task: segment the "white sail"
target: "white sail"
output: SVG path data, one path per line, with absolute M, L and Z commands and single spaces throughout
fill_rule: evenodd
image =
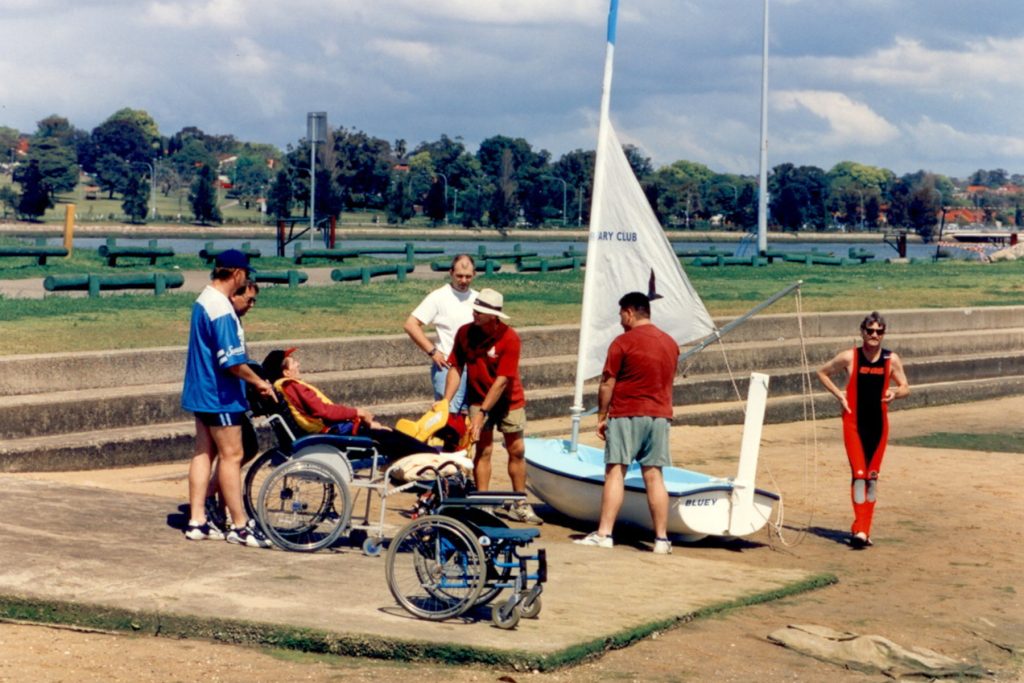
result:
M 720 334 L 685 274 L 624 153 L 609 117 L 618 0 L 610 0 L 607 43 L 581 319 L 571 441 L 526 438 L 527 489 L 547 504 L 569 517 L 597 522 L 600 516 L 605 462 L 602 450 L 579 444 L 584 381 L 601 373 L 610 342 L 621 332 L 618 301 L 626 292 L 641 291 L 651 298 L 652 321 L 681 345 L 701 339 L 701 349 Z M 735 482 L 674 467 L 663 468 L 670 499 L 669 533 L 679 540 L 694 541 L 708 535 L 748 535 L 762 528 L 779 496 L 753 487 L 768 378 L 754 373 L 751 380 L 751 390 L 739 472 Z M 635 462 L 627 472 L 621 519 L 652 529 L 641 467 Z
M 595 196 L 589 235 L 580 341 L 579 381 L 600 375 L 609 344 L 621 331 L 617 300 L 630 291 L 640 291 L 652 297 L 652 321 L 681 344 L 700 339 L 714 332 L 714 324 L 703 303 L 686 276 L 626 157 L 610 122 L 602 122 L 602 137 L 598 142 L 597 156 L 605 162 L 597 165 L 606 176 L 600 181 L 595 178 L 595 189 L 601 189 L 600 196 Z
M 711 318 L 686 276 L 625 155 L 610 120 L 610 99 L 617 28 L 618 0 L 610 0 L 607 31 L 607 40 L 595 165 L 574 399 L 572 407 L 572 449 L 577 445 L 585 381 L 600 374 L 610 342 L 622 331 L 619 323 L 617 300 L 628 292 L 639 291 L 652 295 L 652 321 L 681 344 L 705 337 L 715 331 Z

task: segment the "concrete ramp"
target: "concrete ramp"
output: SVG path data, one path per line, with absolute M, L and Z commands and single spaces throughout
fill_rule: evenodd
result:
M 194 637 L 349 655 L 397 659 L 500 664 L 516 668 L 547 669 L 569 664 L 610 648 L 624 646 L 655 631 L 727 608 L 763 601 L 833 583 L 835 577 L 785 569 L 753 569 L 724 561 L 692 560 L 682 546 L 667 558 L 626 546 L 608 550 L 579 547 L 565 540 L 540 540 L 537 546 L 547 548 L 550 578 L 543 594 L 543 608 L 537 620 L 523 620 L 513 632 L 492 627 L 487 607 L 458 620 L 435 623 L 415 619 L 397 606 L 386 586 L 384 557 L 371 558 L 346 547 L 310 555 L 244 548 L 213 541 L 188 542 L 175 527 L 185 519 L 170 499 L 11 477 L 0 477 L 4 493 L 0 500 L 0 616 L 179 637 Z M 746 552 L 771 552 L 755 546 Z

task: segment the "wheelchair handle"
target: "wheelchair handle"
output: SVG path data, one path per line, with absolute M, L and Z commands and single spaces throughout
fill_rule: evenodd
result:
M 426 465 L 416 472 L 415 475 L 418 478 L 424 474 L 428 472 L 433 472 L 436 476 L 440 476 L 439 468 L 435 466 L 431 465 Z

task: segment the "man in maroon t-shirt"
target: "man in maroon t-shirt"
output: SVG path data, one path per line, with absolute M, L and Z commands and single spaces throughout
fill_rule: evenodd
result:
M 679 353 L 678 346 L 673 338 L 656 327 L 650 320 L 650 301 L 644 293 L 632 292 L 620 298 L 620 321 L 625 332 L 614 340 L 609 348 L 598 393 L 598 436 L 606 441 L 605 460 L 606 465 L 599 526 L 596 532 L 576 541 L 577 544 L 607 548 L 613 548 L 612 531 L 624 498 L 624 479 L 627 468 L 635 459 L 640 463 L 655 533 L 654 553 L 669 554 L 672 547 L 667 535 L 668 497 L 661 468 L 671 465 L 669 432 L 672 415 L 672 389 Z
M 518 334 L 501 320 L 509 319 L 503 311 L 503 296 L 493 289 L 482 289 L 473 304 L 473 323 L 461 327 L 456 334 L 448 361 L 450 368 L 447 376 L 444 402 L 450 402 L 458 389 L 462 373 L 468 373 L 466 403 L 469 407 L 471 441 L 476 443 L 474 463 L 474 479 L 479 491 L 489 490 L 494 426 L 503 433 L 505 447 L 508 453 L 508 473 L 514 491 L 525 492 L 526 477 L 524 432 L 526 424 L 525 397 L 519 374 L 521 343 Z M 531 506 L 523 502 L 504 511 L 514 521 L 542 524 L 543 520 L 535 514 Z

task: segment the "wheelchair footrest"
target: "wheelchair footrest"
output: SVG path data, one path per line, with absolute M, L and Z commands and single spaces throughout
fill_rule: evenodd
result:
M 481 492 L 474 492 L 464 497 L 454 498 L 446 498 L 443 505 L 450 506 L 499 506 L 508 503 L 515 503 L 526 500 L 526 494 L 523 492 L 505 491 L 485 491 Z
M 497 527 L 484 526 L 480 528 L 481 533 L 494 540 L 505 540 L 517 542 L 527 543 L 540 536 L 540 530 L 536 528 L 519 528 Z

